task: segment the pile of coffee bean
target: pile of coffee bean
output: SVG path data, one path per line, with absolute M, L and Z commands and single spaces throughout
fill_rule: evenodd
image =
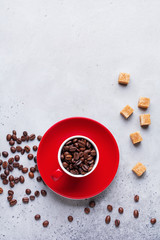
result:
M 27 131 L 24 131 L 21 137 L 17 137 L 17 133 L 14 129 L 11 134 L 7 134 L 6 139 L 10 145 L 10 149 L 12 156 L 6 151 L 2 151 L 2 157 L 6 159 L 7 157 L 8 159 L 9 160 L 4 160 L 0 159 L 0 173 L 1 171 L 0 178 L 5 186 L 9 184 L 10 188 L 14 188 L 16 184 L 21 183 L 22 185 L 25 181 L 25 177 L 22 175 L 17 176 L 13 176 L 12 172 L 14 172 L 14 169 L 18 169 L 21 173 L 25 175 L 27 172 L 30 179 L 34 179 L 34 176 L 35 172 L 39 173 L 38 168 L 36 162 L 37 164 L 37 156 L 30 153 L 31 149 L 31 147 L 27 145 L 23 147 L 19 146 L 23 142 L 27 142 L 35 140 L 37 135 L 33 134 L 28 135 Z M 24 204 L 28 204 L 30 200 L 31 201 L 35 200 L 35 197 L 39 197 L 40 195 L 40 191 L 35 191 L 34 195 L 29 195 L 31 194 L 31 190 L 30 189 L 26 189 L 25 193 L 29 196 L 23 196 L 22 201 Z M 34 160 L 34 166 L 30 167 L 30 172 L 27 167 L 19 163 L 21 159 L 20 154 L 23 155 L 27 152 L 27 156 L 28 160 Z M 11 207 L 15 206 L 17 203 L 17 199 L 13 198 L 14 194 L 13 190 L 9 189 L 7 199 Z M 44 198 L 47 194 L 46 190 L 42 189 L 41 194 Z M 49 223 L 46 219 L 42 225 L 45 227 L 47 227 Z M 38 151 L 38 146 L 34 145 L 32 149 L 36 153 L 37 149 Z M 36 180 L 38 181 L 36 182 L 41 182 L 42 180 L 41 176 L 37 176 Z M 41 135 L 38 135 L 37 138 L 38 141 L 41 141 L 42 137 Z M 2 187 L 0 187 L 0 195 L 4 192 Z
M 71 173 L 75 175 L 84 175 L 92 170 L 96 160 L 96 155 L 97 155 L 96 151 L 94 147 L 90 142 L 83 138 L 75 138 L 70 140 L 63 146 L 61 154 L 61 160 L 64 168 Z

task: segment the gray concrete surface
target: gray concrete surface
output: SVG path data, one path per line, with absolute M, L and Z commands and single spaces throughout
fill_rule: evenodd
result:
M 96 206 L 89 215 L 85 215 L 83 210 L 90 200 L 74 201 L 65 199 L 55 194 L 45 187 L 48 193 L 46 198 L 40 197 L 33 203 L 27 205 L 21 204 L 21 198 L 24 194 L 24 188 L 30 187 L 32 191 L 44 188 L 43 184 L 39 184 L 34 180 L 27 179 L 24 185 L 18 184 L 14 189 L 19 204 L 13 208 L 9 207 L 6 197 L 8 187 L 4 185 L 4 193 L 0 197 L 0 240 L 39 240 L 44 239 L 53 240 L 124 239 L 131 240 L 136 239 L 155 240 L 160 239 L 160 176 L 159 172 L 160 166 L 160 150 L 159 145 L 160 123 L 160 43 L 160 1 L 138 0 L 133 1 L 121 0 L 102 0 L 98 1 L 84 0 L 79 1 L 71 0 L 67 1 L 61 0 L 48 1 L 42 0 L 25 0 L 21 1 L 15 0 L 0 0 L 0 7 L 0 133 L 0 151 L 9 148 L 5 138 L 6 134 L 15 128 L 20 136 L 23 129 L 31 133 L 42 134 L 54 123 L 64 118 L 72 116 L 84 116 L 92 118 L 102 123 L 111 130 L 118 142 L 120 150 L 120 163 L 118 172 L 113 182 L 105 191 L 95 198 Z M 146 96 L 151 98 L 151 106 L 146 112 L 150 113 L 152 124 L 148 129 L 141 129 L 139 122 L 139 114 L 145 112 L 137 108 L 137 104 L 139 96 Z M 147 166 L 147 172 L 140 180 L 131 172 L 132 168 L 139 160 Z M 118 73 L 123 71 L 131 74 L 130 84 L 126 87 L 117 85 Z M 129 138 L 129 134 L 139 129 L 143 137 L 143 142 L 137 147 L 133 146 Z M 127 121 L 122 118 L 119 113 L 126 104 L 130 104 L 135 110 L 133 116 Z M 107 204 L 112 204 L 114 209 L 111 215 L 112 221 L 107 226 L 104 221 L 105 217 L 108 213 L 106 209 Z M 49 228 L 44 229 L 41 222 L 47 218 L 50 222 Z M 133 218 L 133 209 L 138 209 L 141 213 L 138 219 Z M 121 219 L 121 226 L 117 230 L 114 225 L 115 218 Z M 25 154 L 20 161 L 31 167 L 33 163 L 27 161 Z M 134 194 L 140 194 L 140 203 L 134 203 L 133 198 Z M 152 227 L 149 221 L 151 217 L 157 217 L 157 223 Z M 43 218 L 38 222 L 34 221 L 34 216 L 38 212 Z M 124 206 L 124 214 L 120 216 L 117 211 L 119 206 Z M 74 218 L 73 223 L 68 223 L 67 218 L 71 214 Z M 18 175 L 15 169 L 14 176 Z

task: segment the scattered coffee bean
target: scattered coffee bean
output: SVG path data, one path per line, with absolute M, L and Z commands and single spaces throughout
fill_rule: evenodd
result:
M 35 217 L 34 217 L 36 221 L 40 219 L 42 217 L 38 214 L 36 214 Z
M 156 218 L 152 218 L 150 221 L 150 222 L 153 226 L 156 222 Z
M 111 220 L 111 218 L 108 214 L 108 216 L 106 216 L 105 220 L 106 224 L 109 224 Z
M 41 135 L 38 135 L 37 138 L 38 141 L 41 141 L 42 137 Z
M 0 187 L 0 194 L 4 193 L 3 192 L 3 189 Z
M 34 162 L 37 163 L 37 156 L 34 157 Z
M 31 167 L 30 169 L 31 170 L 29 171 L 34 173 L 36 171 L 35 167 Z
M 33 172 L 29 172 L 28 174 L 31 179 L 35 178 L 34 177 L 34 173 Z
M 20 156 L 19 155 L 15 155 L 15 157 L 14 158 L 17 163 L 20 159 Z
M 35 179 L 37 179 L 37 182 L 41 182 L 42 180 L 41 176 L 39 176 Z
M 21 138 L 17 138 L 16 142 L 18 143 L 16 144 L 21 144 L 22 142 Z
M 28 145 L 24 147 L 24 149 L 28 154 L 30 151 L 30 147 Z
M 13 170 L 13 166 L 9 164 L 8 167 L 8 169 L 11 173 Z
M 118 210 L 120 214 L 123 214 L 124 210 L 122 207 L 121 208 L 120 206 Z
M 20 181 L 19 177 L 15 177 L 14 180 L 15 184 L 16 184 Z
M 8 157 L 8 152 L 7 151 L 3 151 L 2 154 L 3 157 L 6 158 Z
M 10 206 L 13 206 L 17 204 L 17 200 L 16 199 L 12 199 L 10 202 Z
M 2 172 L 1 177 L 2 180 L 7 178 L 7 176 L 3 173 Z
M 30 140 L 29 136 L 26 136 L 25 138 L 27 142 Z
M 31 194 L 31 190 L 30 189 L 26 189 L 26 191 L 25 191 L 27 195 L 30 195 Z
M 18 169 L 21 170 L 23 169 L 23 165 L 19 165 Z
M 22 199 L 23 203 L 27 204 L 29 202 L 29 198 L 27 197 L 23 197 Z
M 27 131 L 23 131 L 23 136 L 27 136 L 28 135 Z
M 10 141 L 12 137 L 11 134 L 7 134 L 6 139 L 8 141 Z
M 134 218 L 138 218 L 139 217 L 139 213 L 138 210 L 134 210 L 133 214 L 134 216 Z
M 137 202 L 139 201 L 139 196 L 137 195 L 134 196 L 134 201 Z
M 9 195 L 7 198 L 9 202 L 13 199 L 13 195 Z
M 25 142 L 26 138 L 25 136 L 21 136 L 21 141 L 24 142 Z
M 20 183 L 24 183 L 25 180 L 23 176 L 22 175 L 19 177 Z
M 8 179 L 3 179 L 3 184 L 6 185 L 8 184 Z
M 115 222 L 115 226 L 118 227 L 119 227 L 120 223 L 120 220 L 116 219 Z
M 32 195 L 29 197 L 31 201 L 35 200 L 35 196 L 33 195 Z
M 33 147 L 33 151 L 37 151 L 38 148 L 35 144 Z
M 11 132 L 15 135 L 17 135 L 17 134 L 16 130 L 14 130 Z
M 28 159 L 31 160 L 33 159 L 33 154 L 28 154 Z
M 6 161 L 4 161 L 2 165 L 3 169 L 6 169 L 8 165 L 8 162 Z
M 42 196 L 46 196 L 47 194 L 48 193 L 44 190 L 41 190 L 41 194 Z
M 35 192 L 35 196 L 38 197 L 39 197 L 40 193 L 38 190 L 36 191 Z
M 19 167 L 19 163 L 17 162 L 13 162 L 13 166 L 14 168 L 18 168 Z
M 95 201 L 90 201 L 89 204 L 90 207 L 93 208 L 95 207 Z
M 72 216 L 68 216 L 68 221 L 71 222 L 73 221 L 73 217 Z
M 31 141 L 35 139 L 35 134 L 31 134 L 29 137 L 29 138 Z
M 84 210 L 85 213 L 88 214 L 90 213 L 90 208 L 86 207 Z
M 21 152 L 22 148 L 21 146 L 16 146 L 16 150 L 17 152 Z
M 47 220 L 46 219 L 43 223 L 43 227 L 47 227 L 49 225 L 49 221 Z
M 15 141 L 11 139 L 9 142 L 9 145 L 12 146 L 15 144 Z
M 10 181 L 14 181 L 14 176 L 12 175 L 9 176 L 9 181 L 12 182 Z
M 16 152 L 16 148 L 15 147 L 11 147 L 10 149 L 12 153 L 15 153 Z
M 12 136 L 12 138 L 15 142 L 17 138 L 17 137 L 14 133 Z
M 14 191 L 12 190 L 8 190 L 8 195 L 14 195 Z
M 8 159 L 8 163 L 11 164 L 14 162 L 14 158 L 12 157 Z
M 7 177 L 9 174 L 9 170 L 7 169 L 6 168 L 4 172 Z
M 25 166 L 22 170 L 23 173 L 27 173 L 28 172 L 28 168 L 26 167 Z
M 10 183 L 10 187 L 13 188 L 15 185 L 14 181 L 11 181 Z
M 111 212 L 112 212 L 113 208 L 112 205 L 108 205 L 107 208 L 108 211 Z
M 25 151 L 25 149 L 22 149 L 21 151 L 21 155 L 24 155 Z

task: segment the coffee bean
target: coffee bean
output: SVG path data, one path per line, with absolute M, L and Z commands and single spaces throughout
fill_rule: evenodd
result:
M 71 222 L 73 221 L 73 217 L 72 216 L 68 216 L 68 221 Z
M 14 162 L 14 158 L 12 157 L 8 159 L 8 163 L 11 164 Z
M 21 170 L 23 169 L 23 165 L 19 165 L 18 169 Z
M 3 179 L 3 184 L 6 185 L 8 184 L 8 180 L 7 179 Z
M 90 210 L 87 206 L 84 210 L 85 213 L 88 214 L 90 213 Z
M 41 176 L 39 176 L 35 179 L 37 179 L 37 182 L 41 182 L 42 180 Z
M 115 222 L 115 226 L 118 227 L 119 227 L 120 223 L 120 220 L 116 219 Z
M 156 222 L 156 218 L 152 218 L 150 221 L 150 222 L 153 226 Z
M 38 173 L 39 172 L 38 167 L 39 166 L 35 165 L 35 169 Z
M 107 208 L 108 211 L 111 212 L 112 212 L 113 208 L 112 205 L 108 205 Z
M 120 214 L 123 214 L 124 211 L 122 207 L 121 206 L 118 210 Z
M 29 197 L 31 201 L 35 200 L 35 196 L 33 195 L 32 195 Z
M 14 158 L 17 163 L 20 159 L 20 156 L 19 155 L 15 155 L 15 157 Z
M 96 204 L 95 205 L 95 200 L 94 202 L 93 200 L 89 202 L 89 206 L 92 208 L 94 208 Z
M 48 219 L 47 221 L 46 219 L 43 223 L 43 227 L 48 227 L 49 223 Z
M 38 190 L 36 191 L 35 192 L 35 196 L 38 197 L 39 197 L 40 193 Z
M 72 155 L 68 154 L 66 155 L 65 156 L 65 160 L 70 161 L 72 159 Z
M 25 181 L 24 177 L 22 175 L 19 177 L 20 183 L 24 183 Z
M 34 173 L 36 171 L 35 167 L 31 167 L 30 169 L 31 170 L 29 171 Z
M 41 135 L 38 135 L 37 138 L 38 141 L 41 141 L 42 137 Z
M 7 178 L 7 176 L 3 173 L 2 172 L 1 177 L 2 180 Z
M 11 134 L 7 134 L 6 139 L 8 141 L 10 141 L 12 137 Z
M 15 185 L 14 181 L 11 181 L 10 183 L 10 187 L 13 188 Z
M 3 157 L 6 158 L 8 157 L 8 152 L 7 151 L 3 151 L 2 154 Z
M 29 138 L 31 137 L 27 136 L 25 138 L 27 142 L 31 139 Z
M 134 216 L 134 218 L 138 218 L 139 217 L 139 213 L 138 210 L 134 210 L 133 214 Z
M 23 197 L 22 199 L 23 203 L 27 204 L 28 202 L 29 204 L 29 198 L 27 197 Z
M 9 181 L 12 182 L 10 181 L 14 181 L 14 176 L 12 175 L 9 176 Z
M 20 181 L 19 177 L 15 177 L 14 180 L 15 184 L 16 184 Z
M 71 152 L 75 152 L 77 148 L 73 146 L 70 146 L 69 151 Z
M 8 190 L 8 195 L 14 195 L 14 191 L 12 190 Z
M 0 187 L 0 194 L 4 193 L 3 192 L 3 189 Z
M 17 200 L 16 199 L 12 199 L 10 202 L 10 206 L 13 206 L 17 204 Z
M 28 174 L 31 179 L 35 178 L 34 177 L 34 173 L 33 172 L 29 172 Z
M 38 214 L 36 214 L 35 217 L 34 217 L 36 221 L 40 219 L 42 217 Z
M 28 135 L 27 131 L 23 131 L 23 136 L 27 136 Z
M 29 153 L 31 149 L 28 145 L 24 147 L 24 150 L 28 153 Z
M 9 164 L 8 167 L 8 169 L 11 173 L 13 170 L 13 166 Z
M 28 172 L 28 168 L 26 167 L 25 166 L 22 170 L 23 173 L 27 173 Z
M 25 151 L 25 149 L 22 149 L 21 151 L 21 155 L 24 155 Z
M 16 148 L 15 147 L 11 147 L 10 149 L 12 153 L 15 153 L 16 152 Z
M 33 151 L 37 151 L 38 148 L 35 144 L 33 147 Z
M 21 141 L 24 142 L 25 142 L 26 138 L 25 136 L 21 136 Z
M 12 138 L 15 142 L 17 140 L 17 136 L 14 134 L 13 133 Z
M 26 191 L 25 191 L 27 195 L 30 195 L 31 194 L 31 190 L 30 189 L 26 189 Z
M 16 142 L 18 143 L 16 144 L 21 144 L 22 143 L 21 138 L 17 138 Z
M 62 164 L 64 168 L 67 168 L 68 167 L 68 163 L 67 162 L 63 162 Z
M 0 165 L 4 164 L 3 163 L 3 162 L 0 158 Z
M 134 201 L 137 202 L 139 201 L 139 196 L 137 195 L 134 196 Z
M 9 145 L 12 146 L 15 144 L 15 141 L 11 139 L 9 142 Z
M 31 160 L 33 159 L 33 154 L 28 154 L 28 159 Z
M 111 218 L 108 214 L 108 216 L 106 216 L 105 220 L 106 224 L 109 224 L 111 220 Z
M 91 156 L 96 156 L 96 151 L 94 150 L 91 151 Z
M 85 164 L 84 165 L 83 164 L 81 168 L 86 172 L 87 172 L 89 167 Z
M 17 152 L 21 152 L 22 148 L 21 146 L 16 146 L 16 150 Z
M 15 136 L 17 134 L 16 130 L 13 130 L 12 132 Z
M 19 167 L 19 163 L 18 162 L 14 162 L 13 165 L 14 168 L 18 168 Z
M 35 139 L 35 134 L 31 134 L 29 137 L 29 138 L 31 141 Z
M 37 163 L 37 156 L 34 157 L 34 162 Z
M 7 169 L 6 168 L 4 172 L 7 177 L 9 174 L 9 170 Z
M 6 169 L 8 165 L 8 162 L 6 161 L 4 161 L 2 165 L 3 169 Z
M 41 190 L 41 194 L 42 196 L 46 196 L 47 194 L 48 193 L 44 190 Z
M 13 199 L 13 195 L 9 195 L 7 198 L 9 202 Z

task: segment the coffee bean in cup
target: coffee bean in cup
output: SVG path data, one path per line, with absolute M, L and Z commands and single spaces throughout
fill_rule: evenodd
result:
M 91 171 L 93 169 L 96 159 L 97 153 L 92 143 L 87 140 L 83 138 L 74 138 L 65 143 L 65 144 L 62 149 L 61 154 L 61 159 L 63 167 L 72 174 L 77 175 L 84 175 Z

